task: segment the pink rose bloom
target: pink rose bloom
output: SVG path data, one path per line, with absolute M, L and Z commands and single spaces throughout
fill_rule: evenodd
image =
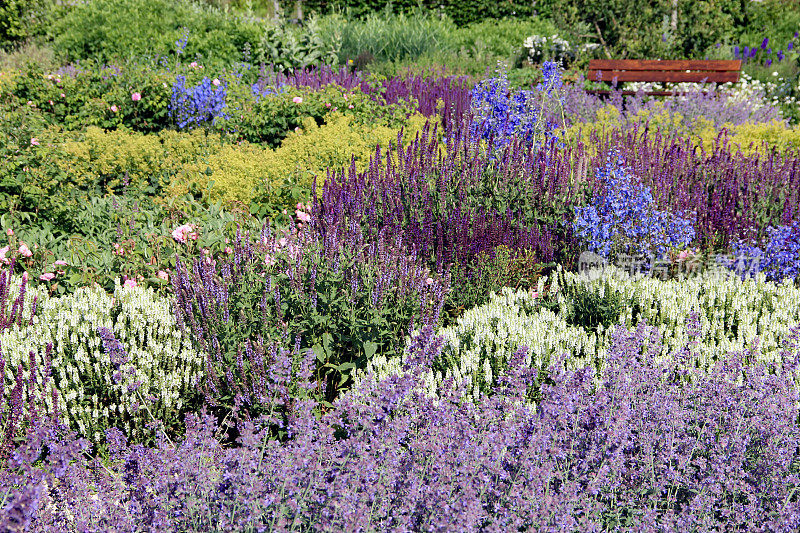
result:
M 110 108 L 112 112 L 116 113 L 117 111 L 118 113 L 118 109 L 116 105 L 112 105 Z
M 32 139 L 31 137 L 30 144 L 36 146 L 37 146 L 40 144 L 37 138 L 33 137 Z
M 128 289 L 129 289 L 133 288 L 137 286 L 137 282 L 133 279 L 126 279 L 123 284 L 123 288 Z
M 11 261 L 6 257 L 6 255 L 9 251 L 10 247 L 9 246 L 5 246 L 5 247 L 0 248 L 0 262 L 5 263 L 3 264 L 7 264 Z
M 39 276 L 39 279 L 43 281 L 48 281 L 52 280 L 55 276 L 55 274 L 50 272 L 43 274 Z
M 298 219 L 303 222 L 308 222 L 311 220 L 311 216 L 307 213 L 298 209 L 297 211 L 296 209 L 296 214 Z
M 429 286 L 432 285 L 434 282 L 433 278 L 429 277 L 428 277 L 425 282 L 427 283 L 425 284 Z
M 325 105 L 328 109 L 329 107 L 330 109 L 331 105 L 330 103 L 326 103 Z
M 539 296 L 537 291 L 533 291 L 532 294 L 533 298 L 537 298 Z
M 303 97 L 297 96 L 292 99 L 292 101 L 297 104 L 298 104 L 302 103 L 303 99 L 301 98 Z
M 158 270 L 157 276 L 158 278 L 166 281 L 168 280 L 168 275 L 166 271 L 160 270 L 159 272 Z
M 287 239 L 285 238 L 280 238 L 279 241 L 278 240 L 280 246 L 282 247 L 286 246 L 287 242 Z
M 9 228 L 6 232 L 7 236 L 13 236 L 14 234 L 13 229 Z
M 60 96 L 61 98 L 65 98 L 65 94 L 63 93 L 61 93 Z
M 351 104 L 349 105 L 348 106 L 349 109 L 353 109 L 355 107 Z
M 220 84 L 220 80 L 216 78 L 212 81 L 212 84 L 215 86 L 219 86 Z
M 139 92 L 136 92 L 132 93 L 131 97 L 133 101 L 138 101 L 141 99 L 141 95 Z
M 230 247 L 226 247 L 225 249 L 225 253 L 227 254 L 231 254 L 233 253 L 233 249 Z
M 52 105 L 55 103 L 51 100 L 48 101 L 50 105 Z
M 22 243 L 19 248 L 19 252 L 22 256 L 26 257 L 30 257 L 33 255 L 31 251 L 25 243 Z
M 195 60 L 188 65 L 192 68 L 197 68 L 198 66 L 198 64 Z
M 678 259 L 682 261 L 686 259 L 689 255 L 687 251 L 681 251 L 678 256 Z
M 28 272 L 26 270 L 22 275 L 22 279 L 27 282 L 29 278 Z
M 185 224 L 178 227 L 172 232 L 172 236 L 176 241 L 184 244 L 188 242 L 190 235 L 193 231 L 193 225 Z
M 66 266 L 69 264 L 65 261 L 63 260 L 59 260 L 54 262 L 54 265 L 61 266 Z

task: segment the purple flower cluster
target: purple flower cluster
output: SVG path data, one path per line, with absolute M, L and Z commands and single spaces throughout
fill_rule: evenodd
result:
M 185 437 L 174 444 L 162 438 L 153 449 L 128 445 L 119 431 L 108 431 L 108 463 L 84 453 L 88 443 L 40 424 L 0 473 L 0 484 L 10 490 L 3 527 L 30 524 L 34 531 L 227 530 L 447 531 L 571 530 L 682 531 L 732 529 L 759 531 L 796 531 L 800 525 L 800 426 L 795 378 L 800 330 L 795 330 L 778 366 L 746 365 L 752 353 L 730 354 L 707 373 L 688 365 L 695 340 L 668 358 L 656 360 L 662 344 L 657 329 L 642 324 L 634 331 L 618 328 L 601 376 L 591 370 L 563 371 L 563 361 L 552 366 L 539 403 L 528 403 L 527 392 L 539 378 L 525 363 L 525 347 L 514 354 L 495 392 L 474 402 L 462 402 L 453 382 L 436 401 L 414 386 L 418 375 L 441 351 L 441 342 L 428 327 L 413 339 L 406 373 L 380 382 L 366 380 L 320 416 L 313 416 L 314 402 L 300 402 L 287 423 L 288 439 L 274 442 L 260 419 L 242 426 L 237 447 L 224 447 L 217 441 L 214 417 L 188 415 Z M 690 315 L 686 328 L 697 330 Z M 46 447 L 45 459 L 35 466 Z
M 596 171 L 596 177 L 603 188 L 587 207 L 575 208 L 575 218 L 573 226 L 576 235 L 587 242 L 591 250 L 605 256 L 618 252 L 650 255 L 655 253 L 662 257 L 669 248 L 687 246 L 693 241 L 695 234 L 692 221 L 667 212 L 654 209 L 652 195 L 649 187 L 643 185 L 631 175 L 629 169 L 624 168 L 623 160 L 610 156 L 605 167 Z
M 195 87 L 187 87 L 185 76 L 179 74 L 173 84 L 169 112 L 179 129 L 191 128 L 202 124 L 214 123 L 218 118 L 227 118 L 226 112 L 227 82 L 216 79 L 212 80 L 206 77 Z
M 769 45 L 769 38 L 766 36 L 758 47 L 754 46 L 750 47 L 746 45 L 741 47 L 738 45 L 733 46 L 733 55 L 735 59 L 739 59 L 746 63 L 752 61 L 756 61 L 767 67 L 771 66 L 773 62 L 772 54 L 773 50 Z M 786 51 L 779 49 L 775 54 L 775 59 L 780 62 L 787 58 L 786 52 L 790 52 L 798 46 L 798 32 L 795 32 L 792 38 L 786 45 Z

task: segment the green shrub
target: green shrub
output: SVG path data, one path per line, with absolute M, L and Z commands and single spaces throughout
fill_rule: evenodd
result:
M 702 58 L 705 51 L 712 45 L 731 39 L 747 15 L 747 5 L 756 2 L 741 2 L 737 0 L 712 0 L 701 2 L 690 0 L 677 1 L 675 26 L 672 19 L 674 6 L 672 0 L 618 0 L 608 1 L 590 0 L 546 0 L 537 6 L 543 15 L 551 17 L 557 26 L 567 31 L 589 33 L 595 35 L 598 41 L 604 43 L 607 53 L 616 59 L 683 58 Z
M 315 10 L 322 13 L 328 13 L 332 11 L 345 11 L 353 18 L 363 18 L 375 13 L 392 9 L 396 12 L 405 14 L 416 13 L 422 8 L 428 13 L 439 15 L 445 15 L 454 21 L 458 26 L 463 26 L 488 19 L 498 19 L 506 17 L 529 17 L 535 14 L 539 7 L 538 2 L 511 0 L 500 2 L 488 0 L 394 0 L 390 4 L 377 0 L 304 0 L 303 4 L 306 11 Z
M 210 64 L 230 64 L 240 59 L 246 42 L 253 46 L 259 42 L 262 32 L 258 23 L 207 6 L 202 7 L 187 0 L 89 0 L 73 7 L 71 11 L 52 28 L 55 49 L 69 61 L 91 58 L 102 62 L 146 56 L 155 57 L 175 54 L 177 42 L 185 33 L 189 36 L 183 56 Z
M 690 364 L 707 369 L 724 353 L 748 349 L 758 337 L 758 349 L 753 357 L 760 361 L 782 363 L 779 359 L 783 341 L 787 339 L 791 328 L 800 322 L 800 290 L 791 283 L 776 284 L 765 280 L 763 275 L 744 281 L 732 274 L 707 272 L 701 276 L 663 281 L 653 278 L 632 278 L 620 270 L 611 268 L 590 277 L 564 272 L 539 281 L 536 292 L 506 289 L 492 297 L 489 303 L 465 312 L 454 325 L 439 331 L 446 338 L 442 355 L 424 378 L 426 391 L 434 395 L 444 379 L 451 377 L 460 382 L 467 396 L 477 395 L 478 391 L 491 392 L 496 383 L 496 378 L 507 366 L 509 358 L 522 346 L 528 346 L 527 360 L 533 369 L 545 370 L 565 353 L 564 366 L 571 370 L 590 366 L 601 370 L 615 323 L 631 327 L 643 319 L 658 329 L 665 343 L 661 355 L 665 357 L 684 346 L 688 340 L 685 321 L 690 312 L 697 311 L 702 332 L 695 352 L 690 355 Z M 401 372 L 401 361 L 375 357 L 364 372 L 374 372 L 378 378 Z M 585 312 L 577 319 L 573 297 L 578 291 L 595 296 L 583 297 Z M 624 306 L 619 302 L 636 299 L 639 306 Z
M 532 35 L 544 35 L 549 36 L 559 31 L 550 20 L 541 18 L 532 18 L 526 19 L 515 17 L 497 20 L 489 19 L 483 19 L 458 29 L 453 36 L 455 48 L 470 50 L 474 54 L 480 50 L 484 50 L 493 55 L 508 59 L 511 63 L 522 51 L 523 41 Z
M 504 287 L 512 287 L 516 289 L 527 289 L 536 285 L 546 265 L 537 264 L 535 256 L 529 251 L 521 252 L 503 245 L 495 248 L 490 252 L 481 253 L 471 265 L 455 265 L 451 268 L 452 284 L 454 288 L 445 297 L 444 309 L 447 314 L 445 326 L 468 310 L 488 302 L 492 293 L 498 292 Z
M 196 405 L 197 385 L 202 378 L 203 359 L 191 346 L 190 340 L 175 327 L 175 319 L 168 300 L 140 287 L 124 288 L 117 286 L 112 297 L 98 287 L 80 289 L 73 295 L 57 298 L 41 297 L 32 324 L 14 328 L 0 333 L 0 342 L 7 365 L 5 378 L 7 392 L 13 376 L 12 369 L 21 364 L 28 370 L 30 352 L 34 352 L 39 370 L 44 371 L 48 344 L 52 345 L 52 380 L 58 392 L 58 406 L 64 420 L 74 429 L 96 443 L 103 442 L 106 428 L 119 427 L 132 441 L 141 442 L 152 440 L 153 432 L 147 425 L 154 420 L 162 420 L 169 428 L 177 428 L 182 422 L 182 414 Z M 129 356 L 129 366 L 124 367 L 122 381 L 115 380 L 115 370 L 97 332 L 100 327 L 110 328 Z M 136 381 L 142 384 L 134 391 L 128 391 Z M 52 397 L 46 394 L 47 402 L 52 403 Z

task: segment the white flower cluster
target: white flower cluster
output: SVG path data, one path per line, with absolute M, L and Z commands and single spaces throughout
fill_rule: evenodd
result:
M 547 60 L 565 63 L 571 62 L 575 59 L 577 54 L 582 54 L 594 50 L 600 46 L 596 44 L 584 44 L 576 50 L 568 41 L 555 34 L 549 37 L 538 35 L 534 35 L 529 37 L 524 40 L 523 45 L 527 53 L 527 59 L 532 63 L 540 63 Z
M 694 364 L 709 369 L 722 354 L 750 348 L 755 338 L 759 339 L 757 360 L 780 363 L 781 347 L 791 328 L 800 322 L 800 290 L 790 283 L 778 284 L 766 281 L 763 275 L 743 281 L 730 273 L 710 271 L 702 275 L 681 280 L 661 280 L 650 277 L 632 277 L 613 266 L 587 275 L 564 273 L 555 276 L 549 290 L 555 291 L 559 309 L 557 313 L 538 305 L 538 298 L 532 292 L 504 289 L 500 295 L 492 295 L 489 303 L 466 312 L 456 324 L 438 332 L 446 338 L 441 360 L 423 378 L 422 388 L 433 396 L 445 379 L 452 377 L 469 396 L 476 397 L 482 390 L 489 390 L 495 385 L 497 376 L 504 371 L 512 354 L 522 346 L 528 346 L 527 362 L 534 368 L 544 369 L 565 354 L 564 365 L 569 370 L 593 365 L 601 369 L 614 326 L 592 333 L 579 326 L 567 323 L 564 318 L 568 303 L 563 295 L 567 285 L 581 284 L 599 295 L 608 287 L 626 297 L 637 297 L 641 310 L 640 318 L 659 328 L 664 346 L 661 355 L 667 356 L 687 344 L 686 319 L 692 310 L 698 313 L 702 333 L 693 352 Z M 361 376 L 371 373 L 377 378 L 401 372 L 402 361 L 375 357 Z M 631 308 L 620 316 L 619 323 L 629 327 L 634 326 Z M 546 280 L 541 279 L 537 294 L 542 294 Z
M 197 394 L 197 385 L 202 377 L 203 358 L 192 346 L 190 339 L 177 328 L 169 300 L 156 295 L 152 290 L 139 287 L 125 288 L 117 285 L 113 298 L 99 287 L 78 289 L 73 295 L 55 298 L 43 298 L 33 322 L 0 333 L 0 342 L 5 360 L 5 392 L 9 392 L 13 386 L 14 373 L 21 362 L 26 370 L 25 379 L 30 375 L 29 352 L 34 352 L 37 363 L 37 384 L 43 384 L 47 344 L 52 343 L 52 376 L 49 384 L 57 389 L 62 418 L 83 435 L 96 440 L 101 438 L 106 427 L 118 427 L 132 439 L 142 438 L 151 419 L 175 422 L 187 400 Z M 126 350 L 128 362 L 122 366 L 122 379 L 115 379 L 116 370 L 104 348 L 97 332 L 98 327 L 108 327 Z M 43 397 L 49 410 L 53 408 L 49 387 Z

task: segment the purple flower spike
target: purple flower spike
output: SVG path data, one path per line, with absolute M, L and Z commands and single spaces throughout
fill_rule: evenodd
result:
M 767 48 L 769 40 L 769 38 L 764 38 L 764 39 L 761 44 L 761 49 L 763 50 Z

